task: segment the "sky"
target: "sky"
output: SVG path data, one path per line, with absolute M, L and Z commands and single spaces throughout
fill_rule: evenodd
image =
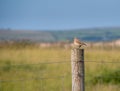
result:
M 32 30 L 63 30 L 74 29 L 85 28 L 104 27 L 109 27 L 120 26 L 120 0 L 0 0 L 0 28 L 3 29 L 10 28 L 8 29 L 13 29 Z

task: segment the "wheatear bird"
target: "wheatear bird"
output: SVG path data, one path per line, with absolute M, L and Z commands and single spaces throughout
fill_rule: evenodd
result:
M 74 46 L 78 48 L 79 48 L 84 45 L 86 46 L 87 45 L 83 42 L 82 42 L 76 38 L 74 38 Z

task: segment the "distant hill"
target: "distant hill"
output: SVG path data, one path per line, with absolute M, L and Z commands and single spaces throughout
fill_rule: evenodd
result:
M 40 31 L 30 31 L 16 30 L 7 30 L 9 31 L 5 30 L 0 30 L 0 40 L 4 41 L 5 40 L 10 40 L 8 41 L 13 40 L 13 41 L 22 40 L 29 40 L 35 42 L 44 42 L 55 41 L 54 35 L 53 37 L 52 34 L 48 32 Z
M 30 31 L 26 30 L 28 31 L 20 30 L 13 30 L 7 29 L 9 30 L 5 29 L 7 30 L 0 29 L 0 41 L 9 40 L 15 40 L 13 41 L 20 40 L 29 40 L 35 42 L 50 42 L 61 41 L 65 41 L 67 40 L 72 41 L 74 37 L 76 37 L 82 40 L 87 41 L 94 41 L 92 42 L 99 41 L 106 41 L 115 40 L 120 38 L 120 27 L 111 27 L 107 28 L 99 28 L 83 29 L 69 30 L 63 31 L 65 30 L 51 31 Z

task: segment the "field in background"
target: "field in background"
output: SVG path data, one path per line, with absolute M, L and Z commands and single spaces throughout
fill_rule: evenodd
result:
M 29 41 L 27 40 L 34 42 L 53 42 L 64 41 L 68 41 L 69 39 L 70 43 L 72 41 L 74 37 L 76 37 L 82 40 L 87 41 L 91 41 L 95 42 L 100 41 L 109 41 L 116 40 L 120 38 L 120 27 L 95 27 L 97 28 L 92 28 L 78 29 L 66 30 L 68 31 L 62 30 L 57 30 L 55 31 L 51 30 L 47 31 L 49 30 L 44 31 L 44 30 L 42 31 L 41 29 L 41 31 L 20 30 L 3 29 L 0 29 L 0 41 L 16 41 L 25 40 Z
M 56 47 L 44 48 L 39 48 L 35 46 L 20 47 L 18 48 L 16 46 L 12 47 L 0 48 L 0 91 L 7 91 L 9 88 L 9 91 L 22 91 L 20 90 L 27 91 L 71 91 L 71 65 L 70 61 L 71 55 L 71 50 L 69 47 L 68 49 Z M 120 91 L 120 48 L 101 48 L 97 47 L 95 48 L 85 48 L 85 67 L 86 91 Z

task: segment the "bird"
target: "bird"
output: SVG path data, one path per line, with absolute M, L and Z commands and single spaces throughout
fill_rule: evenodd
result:
M 80 40 L 75 37 L 74 40 L 74 46 L 78 48 L 79 48 L 84 45 L 86 46 L 86 44 L 85 43 L 80 41 Z

